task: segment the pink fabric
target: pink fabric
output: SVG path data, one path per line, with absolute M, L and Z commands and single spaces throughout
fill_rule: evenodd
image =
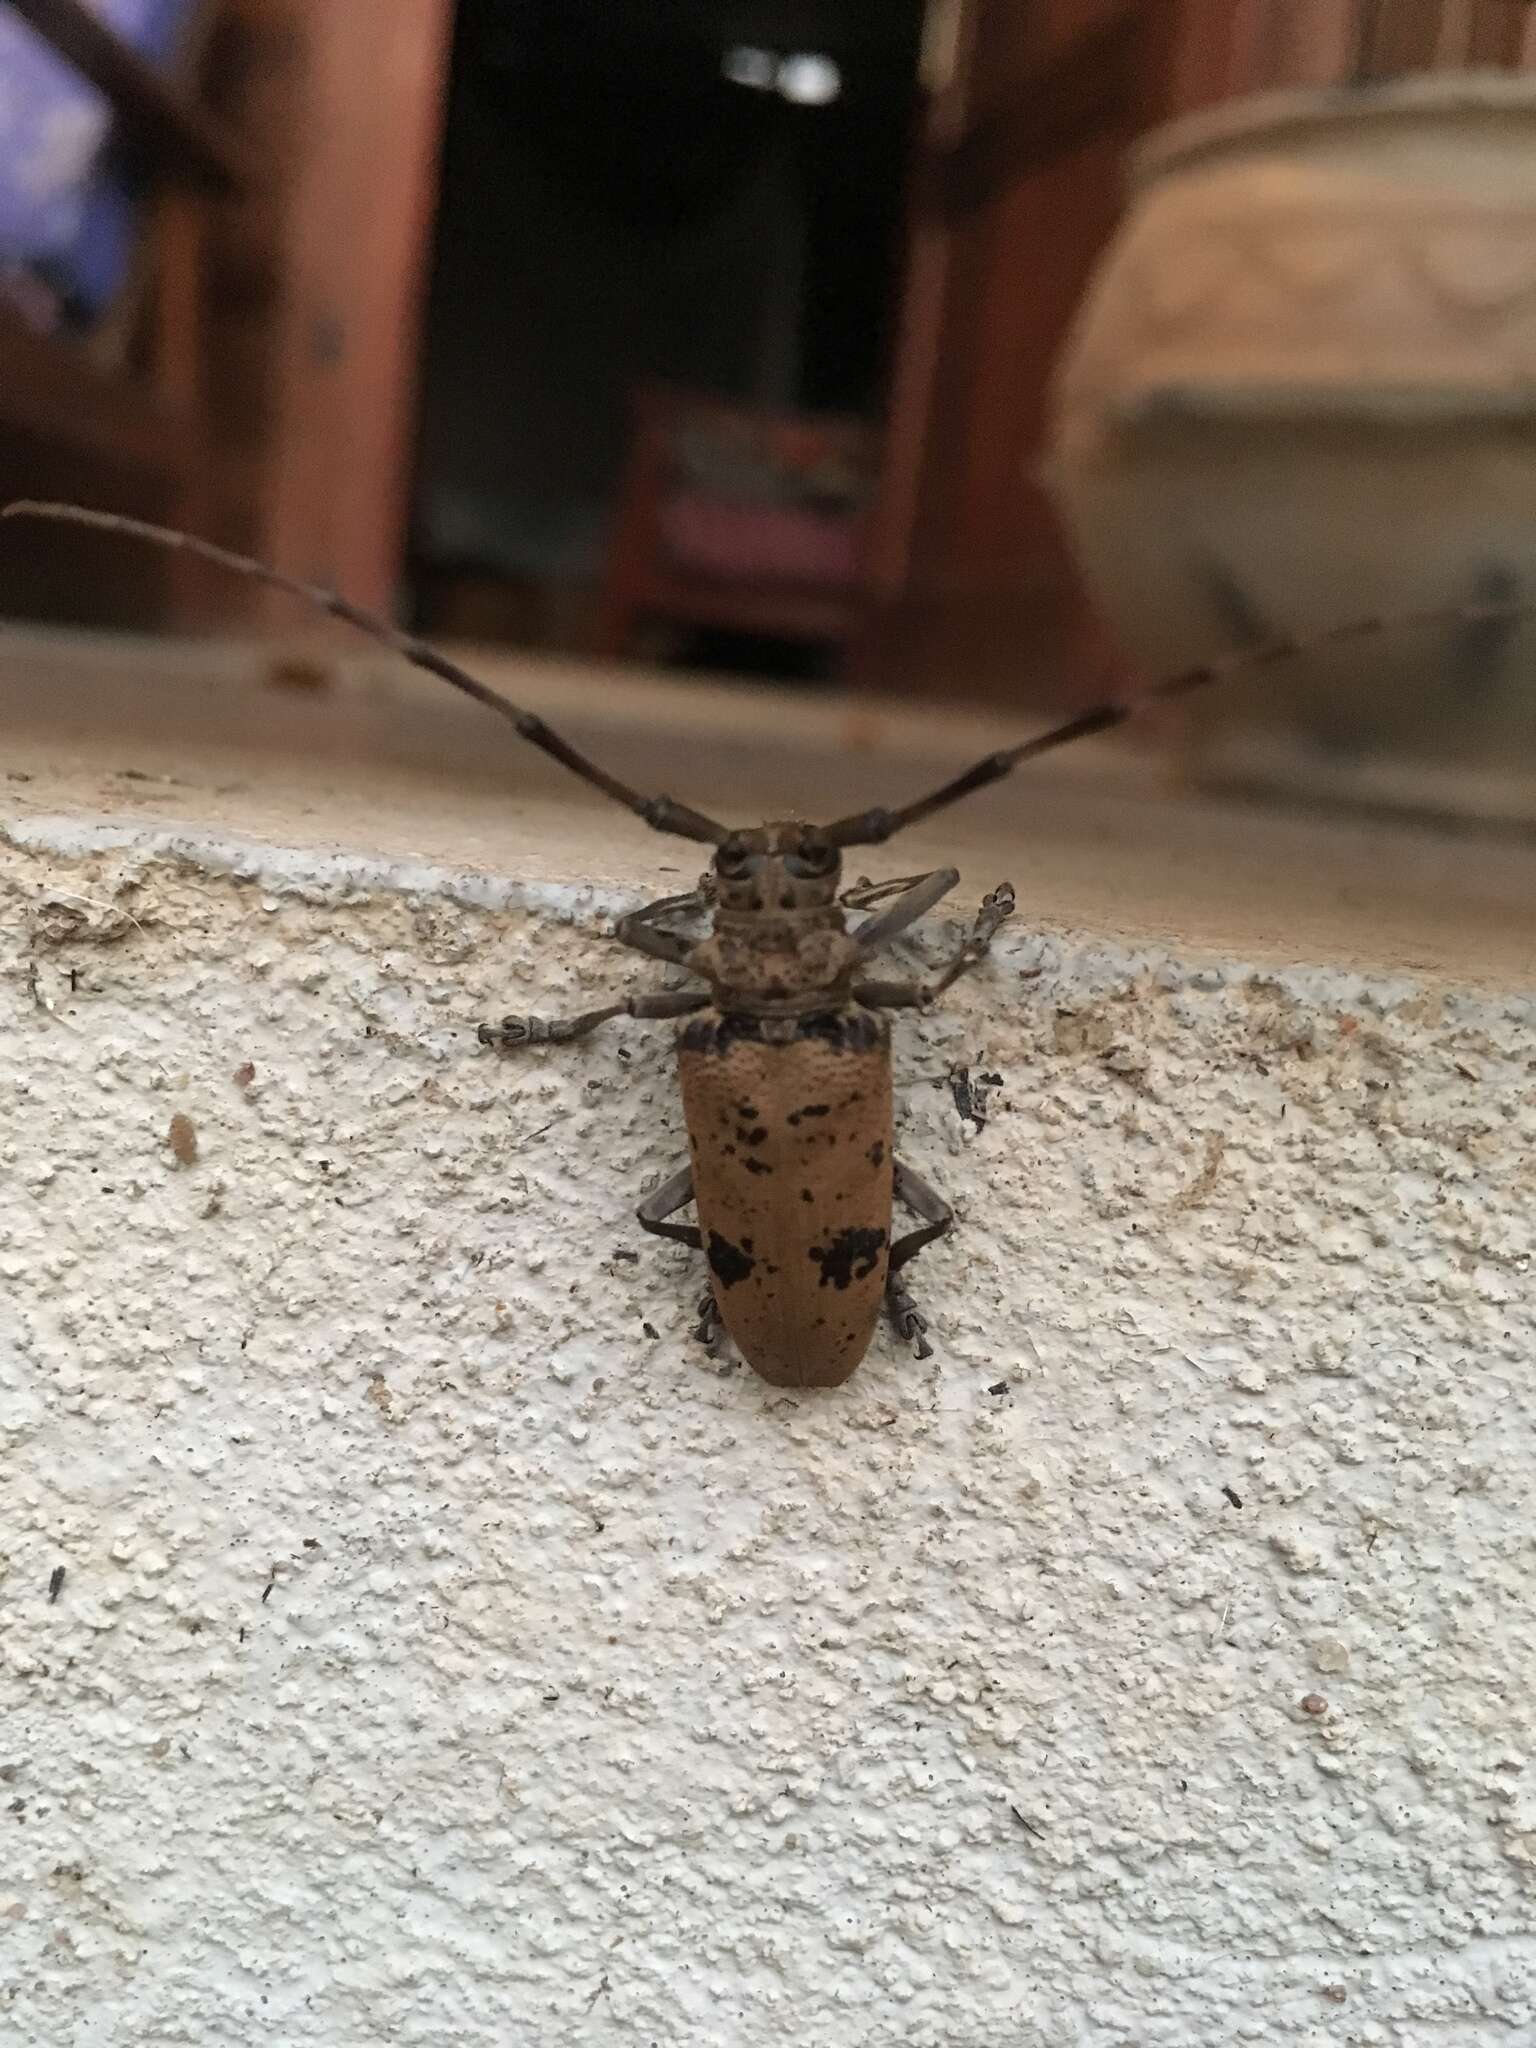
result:
M 858 563 L 855 522 L 849 518 L 797 507 L 739 505 L 707 495 L 683 492 L 664 499 L 660 512 L 661 539 L 676 568 L 721 582 L 756 585 L 776 584 L 811 590 L 845 589 L 855 581 Z

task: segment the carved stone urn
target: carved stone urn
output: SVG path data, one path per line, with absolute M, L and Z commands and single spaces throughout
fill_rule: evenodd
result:
M 1135 154 L 1130 209 L 1084 299 L 1055 378 L 1048 482 L 1095 598 L 1141 669 L 1157 673 L 1274 635 L 1436 606 L 1536 599 L 1536 77 L 1451 73 L 1363 89 L 1274 94 L 1233 103 L 1154 132 Z M 1478 621 L 1388 633 L 1187 701 L 1203 761 L 1303 758 L 1321 778 L 1390 761 L 1477 763 L 1536 782 L 1536 631 L 1485 617 Z

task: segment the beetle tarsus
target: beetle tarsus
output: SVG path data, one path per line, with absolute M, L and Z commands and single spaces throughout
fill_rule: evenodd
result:
M 717 1355 L 722 1324 L 718 1303 L 712 1288 L 706 1288 L 699 1301 L 694 1336 L 704 1347 L 709 1356 L 713 1357 Z
M 1016 907 L 1015 893 L 1011 885 L 1004 881 L 985 896 L 975 918 L 970 935 L 955 957 L 925 989 L 925 1006 L 946 992 L 953 983 L 985 958 L 1001 925 L 1014 914 Z
M 710 998 L 703 992 L 666 989 L 646 992 L 572 1017 L 549 1018 L 532 1015 L 508 1015 L 497 1025 L 481 1024 L 477 1034 L 481 1043 L 504 1049 L 532 1044 L 565 1043 L 585 1036 L 601 1025 L 621 1017 L 644 1019 L 677 1018 L 705 1006 Z
M 918 1309 L 912 1295 L 895 1280 L 888 1284 L 886 1297 L 889 1316 L 898 1336 L 913 1347 L 914 1355 L 919 1362 L 933 1356 L 933 1347 L 927 1342 L 928 1322 Z
M 584 1018 L 568 1019 L 546 1018 L 533 1015 L 507 1015 L 496 1024 L 481 1023 L 477 1035 L 481 1043 L 503 1049 L 519 1047 L 526 1045 L 561 1042 L 578 1035 L 583 1028 L 593 1028 Z

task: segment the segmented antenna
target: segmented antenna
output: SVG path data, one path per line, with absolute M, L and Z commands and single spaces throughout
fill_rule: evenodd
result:
M 845 817 L 825 828 L 826 837 L 841 847 L 876 844 L 1002 778 L 1021 765 L 1075 741 L 1113 729 L 1153 703 L 1172 701 L 1256 670 L 1395 629 L 1419 629 L 1454 623 L 1512 623 L 1536 615 L 1536 601 L 1493 598 L 1346 621 L 1303 636 L 1281 635 L 1179 671 L 1118 700 L 1101 703 L 1013 747 L 990 754 L 928 794 L 896 810 L 877 806 Z M 71 504 L 22 500 L 0 507 L 0 519 L 26 517 L 78 524 L 191 554 L 235 573 L 282 590 L 365 633 L 509 721 L 523 738 L 658 831 L 718 846 L 730 829 L 669 797 L 646 798 L 591 762 L 546 724 L 421 641 L 332 592 L 179 530 Z
M 348 624 L 392 649 L 414 666 L 437 677 L 510 722 L 521 737 L 656 830 L 698 842 L 720 844 L 729 828 L 668 797 L 645 797 L 599 767 L 562 738 L 542 718 L 522 708 L 420 640 L 348 601 L 337 593 L 283 573 L 259 561 L 182 532 L 129 517 L 65 503 L 21 500 L 0 507 L 0 518 L 27 518 L 72 523 L 193 555 L 246 578 L 274 587 Z
M 873 808 L 840 819 L 825 829 L 833 843 L 845 847 L 882 843 L 894 834 L 1007 775 L 1022 764 L 1073 742 L 1115 728 L 1152 704 L 1174 700 L 1268 666 L 1297 659 L 1388 630 L 1417 629 L 1454 623 L 1514 622 L 1536 615 L 1536 601 L 1494 600 L 1428 607 L 1341 623 L 1304 636 L 1281 635 L 1192 666 L 1138 689 L 1122 700 L 1103 702 L 1016 746 L 990 754 L 939 788 L 899 809 Z

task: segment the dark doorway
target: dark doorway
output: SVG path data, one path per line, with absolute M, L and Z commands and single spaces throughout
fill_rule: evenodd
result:
M 629 448 L 633 392 L 655 378 L 734 401 L 877 417 L 899 274 L 905 185 L 916 104 L 922 0 L 460 0 L 425 340 L 412 542 L 412 582 L 421 626 L 539 647 L 583 647 Z M 802 666 L 791 648 L 698 634 L 675 643 L 676 656 L 788 672 Z

